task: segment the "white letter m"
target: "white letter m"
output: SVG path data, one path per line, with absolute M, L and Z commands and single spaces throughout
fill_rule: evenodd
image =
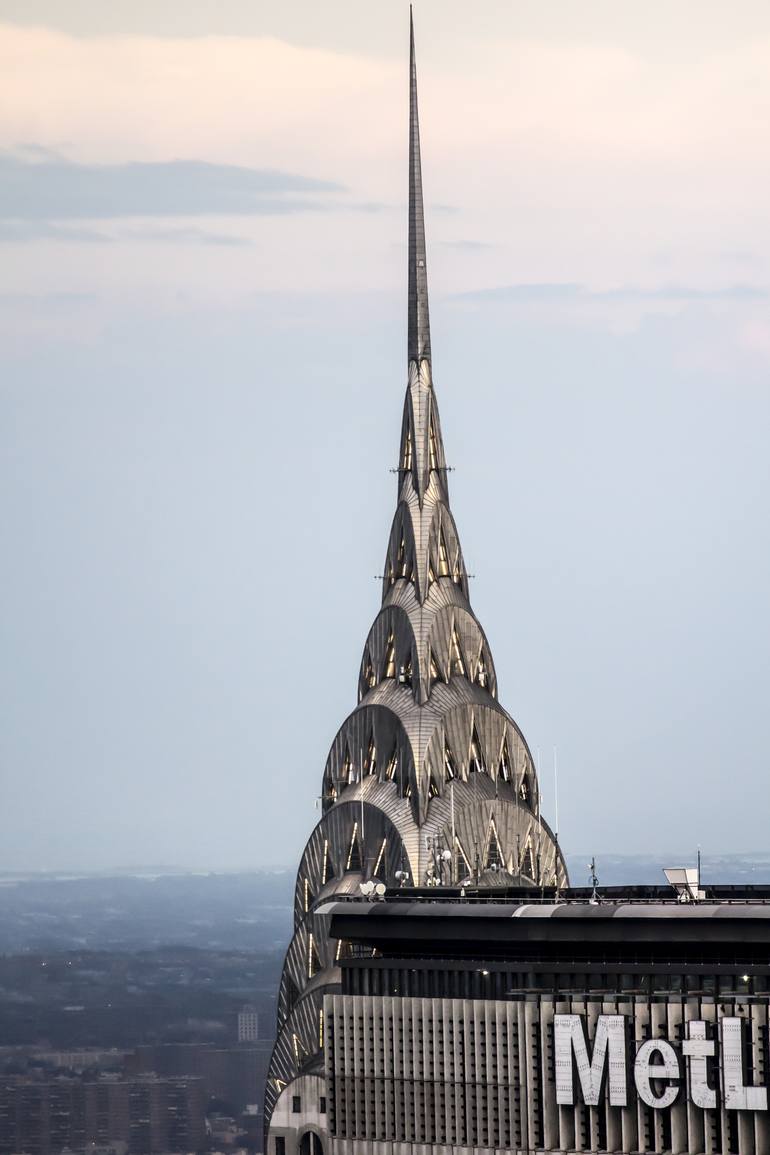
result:
M 573 1050 L 583 1101 L 587 1106 L 599 1105 L 605 1068 L 609 1052 L 609 1093 L 611 1106 L 627 1106 L 626 1057 L 624 1015 L 602 1015 L 598 1016 L 592 1057 L 589 1059 L 581 1015 L 573 1014 L 557 1014 L 554 1018 L 554 1032 L 556 1095 L 558 1105 L 574 1105 L 575 1081 L 573 1075 Z

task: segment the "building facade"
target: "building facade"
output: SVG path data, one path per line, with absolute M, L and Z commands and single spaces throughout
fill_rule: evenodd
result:
M 356 894 L 363 888 L 518 884 L 531 889 L 568 881 L 556 839 L 541 814 L 536 768 L 524 736 L 499 701 L 494 664 L 487 638 L 470 604 L 468 575 L 449 499 L 447 466 L 432 372 L 414 38 L 410 38 L 408 329 L 407 384 L 397 462 L 397 502 L 386 550 L 380 610 L 365 641 L 358 679 L 358 703 L 338 732 L 328 756 L 322 779 L 322 816 L 303 853 L 297 877 L 293 933 L 280 984 L 276 1042 L 264 1099 L 269 1155 L 293 1155 L 296 1150 L 325 1143 L 324 994 L 340 988 L 340 964 L 351 948 L 345 938 L 333 942 L 321 905 L 335 895 Z
M 259 1041 L 259 1028 L 258 1013 L 255 1006 L 251 1004 L 247 1004 L 242 1007 L 238 1013 L 237 1028 L 237 1037 L 239 1043 L 253 1043 Z
M 343 961 L 341 992 L 327 995 L 325 1009 L 328 1150 L 336 1155 L 425 1155 L 448 1151 L 683 1153 L 766 1155 L 770 1150 L 768 1009 L 770 1002 L 770 891 L 752 889 L 683 906 L 672 893 L 644 894 L 632 889 L 596 901 L 567 892 L 565 901 L 486 896 L 484 900 L 395 896 L 382 903 L 338 902 L 329 908 L 332 934 L 343 935 L 362 956 Z
M 199 1079 L 107 1078 L 97 1081 L 62 1078 L 46 1081 L 11 1077 L 0 1081 L 0 1154 L 5 1155 L 58 1155 L 63 1149 L 82 1150 L 88 1145 L 122 1145 L 134 1155 L 153 1155 L 168 1152 L 199 1152 L 207 1146 L 205 1119 L 206 1096 Z

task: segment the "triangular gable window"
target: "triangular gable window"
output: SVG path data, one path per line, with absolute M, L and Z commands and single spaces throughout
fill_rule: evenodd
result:
M 411 429 L 407 418 L 406 436 L 404 441 L 401 467 L 403 471 L 407 472 L 411 470 L 412 466 L 412 448 Z
M 502 748 L 499 770 L 499 776 L 506 782 L 511 782 L 512 776 L 511 761 L 507 744 L 507 737 L 504 737 Z
M 308 978 L 311 978 L 322 969 L 318 954 L 314 942 L 314 935 L 310 933 L 308 943 Z
M 324 843 L 324 852 L 322 876 L 322 885 L 325 885 L 334 875 L 334 870 L 329 851 L 329 843 L 327 839 Z
M 397 768 L 398 760 L 397 750 L 394 750 L 388 763 L 385 774 L 387 780 L 392 781 L 395 777 Z
M 369 688 L 373 688 L 376 684 L 376 676 L 368 647 L 365 652 L 364 669 L 364 681 Z
M 311 889 L 309 879 L 303 879 L 303 904 L 305 913 L 308 912 L 314 900 L 314 896 Z
M 486 666 L 483 655 L 483 649 L 477 662 L 475 680 L 480 687 L 485 688 L 487 685 L 488 678 Z
M 437 660 L 433 651 L 431 649 L 430 656 L 430 680 L 431 686 L 441 678 Z
M 524 854 L 520 872 L 522 875 L 534 881 L 535 879 L 535 866 L 532 848 L 531 839 L 528 839 Z
M 404 536 L 402 532 L 402 535 L 398 551 L 396 569 L 399 576 L 403 578 L 410 578 L 411 571 L 408 565 L 407 550 Z
M 446 780 L 450 781 L 456 777 L 456 767 L 450 746 L 445 735 L 444 746 L 444 767 Z
M 436 574 L 432 562 L 429 562 L 428 573 L 428 580 L 429 588 L 436 580 Z
M 490 824 L 485 862 L 485 869 L 494 868 L 499 869 L 504 867 L 505 863 L 503 854 L 500 846 L 494 821 L 493 819 Z
M 396 670 L 395 645 L 393 633 L 391 631 L 387 641 L 384 659 L 384 678 L 394 678 Z
M 438 796 L 439 792 L 433 779 L 431 778 L 429 783 L 428 798 L 430 799 L 434 798 Z
M 523 803 L 528 806 L 531 806 L 531 788 L 528 776 L 525 771 L 525 773 L 522 777 L 519 792 L 520 798 Z
M 345 755 L 343 763 L 341 776 L 343 781 L 347 784 L 352 784 L 355 780 L 355 771 L 350 754 L 349 748 L 346 744 Z
M 443 530 L 439 533 L 439 576 L 449 576 L 450 572 L 448 555 Z
M 438 444 L 433 414 L 431 413 L 429 425 L 429 444 L 430 466 L 431 470 L 439 469 L 438 450 Z
M 456 836 L 455 843 L 455 873 L 456 881 L 460 883 L 471 877 L 471 867 L 467 856 L 464 851 L 459 839 Z
M 360 844 L 358 838 L 358 823 L 355 823 L 353 829 L 346 865 L 346 871 L 362 872 L 362 858 Z
M 450 675 L 466 676 L 466 671 L 465 664 L 462 655 L 459 638 L 456 626 L 453 625 L 451 635 Z
M 377 770 L 377 753 L 373 738 L 369 745 L 366 763 L 366 774 L 371 775 L 376 774 Z
M 482 750 L 475 723 L 473 723 L 469 759 L 469 767 L 470 771 L 480 772 L 485 772 L 485 767 L 482 754 Z
M 384 838 L 380 847 L 374 869 L 374 876 L 378 875 L 387 846 L 387 838 Z
M 292 1039 L 293 1049 L 296 1063 L 299 1065 L 305 1057 L 307 1059 L 308 1053 L 297 1033 L 292 1033 Z

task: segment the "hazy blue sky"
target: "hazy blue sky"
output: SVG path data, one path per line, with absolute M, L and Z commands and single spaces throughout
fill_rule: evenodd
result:
M 380 601 L 378 585 L 395 498 L 394 465 L 405 381 L 407 4 L 390 0 L 150 2 L 0 0 L 0 527 L 3 555 L 0 613 L 0 867 L 103 867 L 150 862 L 219 868 L 295 861 L 311 828 L 327 749 L 354 700 L 361 648 Z M 768 850 L 770 570 L 770 8 L 765 1 L 652 3 L 417 0 L 417 31 L 435 369 L 456 515 L 471 572 L 473 603 L 493 645 L 502 699 L 542 758 L 546 813 L 553 818 L 552 748 L 558 747 L 561 840 L 570 851 Z

